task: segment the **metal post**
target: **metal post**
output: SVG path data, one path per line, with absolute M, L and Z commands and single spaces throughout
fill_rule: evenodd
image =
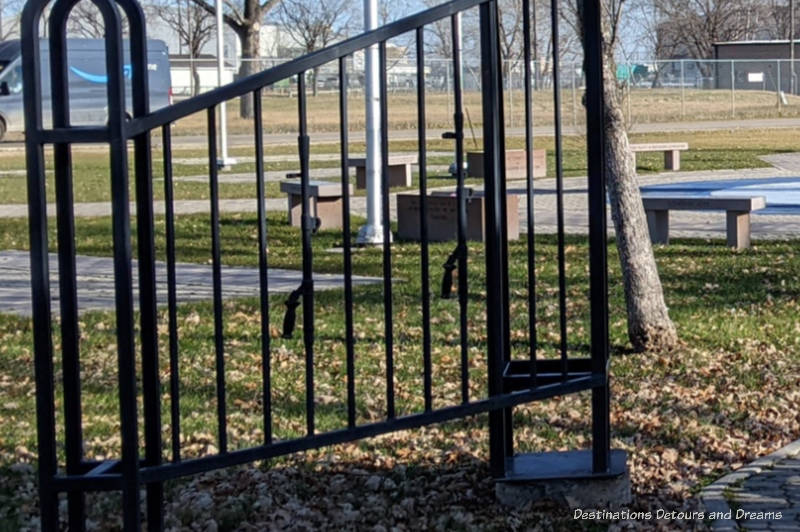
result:
M 512 127 L 514 126 L 514 105 L 513 96 L 514 92 L 513 77 L 513 69 L 510 61 L 503 61 L 504 66 L 507 66 L 508 70 L 508 76 L 506 81 L 508 85 L 510 115 L 509 119 L 510 123 L 509 126 Z
M 684 75 L 685 71 L 684 66 L 685 62 L 682 58 L 680 61 L 680 83 L 681 105 L 681 118 L 684 118 L 685 114 L 685 85 L 684 87 L 685 79 Z
M 383 222 L 381 212 L 381 181 L 380 170 L 382 166 L 380 147 L 381 124 L 380 120 L 379 67 L 378 47 L 374 45 L 364 50 L 365 60 L 366 137 L 366 164 L 367 222 L 359 230 L 356 242 L 362 245 L 370 245 L 383 244 Z M 378 13 L 377 0 L 364 0 L 364 30 L 369 31 L 378 27 Z
M 781 96 L 781 92 L 782 88 L 781 83 L 781 67 L 780 60 L 776 60 L 777 71 L 776 80 L 776 89 L 777 107 L 780 109 L 782 105 Z
M 501 194 L 502 164 L 503 150 L 502 146 L 501 99 L 500 73 L 501 67 L 498 63 L 497 6 L 495 0 L 480 5 L 482 94 L 485 191 L 486 209 L 486 259 L 488 358 L 488 392 L 490 396 L 502 394 L 503 390 L 503 369 L 505 348 L 505 321 L 509 310 L 504 295 L 503 241 L 504 237 L 501 202 L 505 200 Z M 493 477 L 498 478 L 505 474 L 506 448 L 506 420 L 503 410 L 495 410 L 489 413 L 490 443 L 490 469 Z
M 593 373 L 604 375 L 604 383 L 592 389 L 592 467 L 594 474 L 610 471 L 610 446 L 608 366 L 608 295 L 605 164 L 605 140 L 601 14 L 598 2 L 586 0 L 584 4 L 584 48 L 586 83 L 587 147 L 588 162 L 589 208 L 590 295 L 591 307 L 591 363 Z
M 575 63 L 571 63 L 571 82 L 572 116 L 572 124 L 573 128 L 577 128 L 577 102 L 575 76 L 576 69 L 575 69 Z
M 794 95 L 794 83 L 795 85 L 794 76 L 794 0 L 789 0 L 789 74 L 791 77 L 789 81 L 789 93 Z
M 731 85 L 731 117 L 735 119 L 735 75 L 734 71 L 735 67 L 734 59 L 730 61 L 731 71 L 730 77 Z
M 224 58 L 223 23 L 222 0 L 216 0 L 215 4 L 216 22 L 217 50 L 217 70 L 218 86 L 223 86 L 223 80 Z M 222 101 L 219 106 L 220 156 L 217 160 L 218 167 L 225 167 L 235 163 L 235 160 L 228 158 L 226 106 L 226 102 Z

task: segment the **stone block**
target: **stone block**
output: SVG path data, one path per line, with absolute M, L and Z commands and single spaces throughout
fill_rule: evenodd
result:
M 527 171 L 526 150 L 520 149 L 518 150 L 506 150 L 505 156 L 506 176 L 507 180 L 527 179 Z M 484 169 L 483 152 L 467 152 L 467 160 L 468 176 L 480 178 L 484 176 Z M 542 149 L 533 149 L 533 178 L 545 177 L 547 172 L 546 150 Z
M 454 192 L 450 193 L 432 193 L 427 198 L 427 214 L 428 236 L 430 242 L 452 241 L 457 239 L 458 203 Z M 416 193 L 402 193 L 397 195 L 398 240 L 419 241 L 421 237 L 420 195 Z M 483 241 L 485 237 L 485 199 L 482 193 L 475 193 L 467 201 L 467 240 Z M 508 239 L 515 240 L 519 238 L 519 212 L 518 197 L 514 195 L 507 195 L 506 200 Z

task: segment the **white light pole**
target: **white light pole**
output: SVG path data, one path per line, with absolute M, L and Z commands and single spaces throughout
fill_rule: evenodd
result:
M 222 0 L 216 0 L 215 7 L 216 7 L 217 61 L 218 86 L 223 86 L 224 53 L 223 28 L 223 21 Z M 220 154 L 217 160 L 218 166 L 223 168 L 230 165 L 235 164 L 235 160 L 228 157 L 226 111 L 226 102 L 223 101 L 219 107 Z
M 381 206 L 381 167 L 380 138 L 381 132 L 380 111 L 379 76 L 379 64 L 378 47 L 374 45 L 364 50 L 365 60 L 365 74 L 364 78 L 366 107 L 366 161 L 367 223 L 359 229 L 356 243 L 362 245 L 381 244 L 383 240 L 383 224 Z M 364 24 L 365 32 L 377 28 L 378 11 L 377 0 L 364 0 Z

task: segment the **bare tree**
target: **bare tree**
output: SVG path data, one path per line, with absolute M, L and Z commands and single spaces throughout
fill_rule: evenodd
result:
M 648 228 L 636 174 L 634 158 L 630 148 L 616 75 L 615 53 L 618 42 L 621 19 L 626 0 L 602 0 L 603 16 L 603 77 L 605 128 L 605 152 L 607 187 L 622 273 L 627 312 L 629 338 L 635 350 L 671 349 L 677 342 L 676 330 L 669 316 L 649 236 Z M 583 5 L 583 0 L 570 0 L 565 13 L 568 22 L 572 24 L 576 34 L 583 37 L 582 19 L 578 14 Z
M 239 72 L 240 78 L 256 73 L 259 69 L 257 61 L 260 57 L 260 35 L 261 25 L 265 17 L 281 0 L 241 0 L 237 3 L 233 0 L 225 2 L 225 12 L 223 16 L 224 21 L 236 34 L 241 44 L 242 50 L 242 60 Z M 240 99 L 240 117 L 245 118 L 253 118 L 253 102 L 251 97 L 245 96 Z M 215 14 L 215 5 L 213 1 L 203 0 L 191 0 L 197 5 L 211 14 Z
M 282 25 L 292 40 L 306 53 L 311 53 L 328 45 L 341 38 L 352 18 L 349 7 L 350 3 L 346 0 L 282 0 L 278 13 L 278 17 Z M 317 94 L 317 82 L 320 68 L 314 68 L 312 74 L 312 85 L 313 95 Z
M 765 16 L 769 11 L 767 2 L 756 0 L 660 0 L 654 3 L 659 12 L 661 21 L 658 27 L 662 40 L 671 44 L 683 46 L 690 57 L 701 58 L 711 58 L 713 54 L 713 43 L 721 41 L 731 41 L 754 38 L 769 25 Z
M 11 39 L 19 36 L 19 19 L 23 3 L 19 0 L 0 0 L 0 41 Z
M 498 0 L 498 30 L 503 74 L 506 79 L 510 71 L 514 70 L 518 65 L 523 53 L 522 14 L 518 0 Z
M 182 46 L 186 47 L 190 59 L 199 57 L 203 48 L 215 34 L 215 20 L 207 11 L 189 0 L 159 0 L 148 7 L 148 11 L 166 24 L 178 37 Z M 200 90 L 200 81 L 196 63 L 190 60 L 190 68 L 192 80 L 192 95 L 198 94 Z
M 67 30 L 69 35 L 82 38 L 99 39 L 104 38 L 104 22 L 101 13 L 93 3 L 89 0 L 81 0 L 74 7 L 67 22 Z M 125 18 L 121 17 L 123 24 L 123 33 L 127 33 L 127 22 Z

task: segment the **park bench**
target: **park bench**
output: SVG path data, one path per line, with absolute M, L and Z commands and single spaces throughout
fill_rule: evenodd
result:
M 766 204 L 764 196 L 742 197 L 698 196 L 659 196 L 649 195 L 642 198 L 646 214 L 651 241 L 660 244 L 669 244 L 669 210 L 725 210 L 727 217 L 727 245 L 739 249 L 750 247 L 750 212 L 764 208 Z
M 309 181 L 308 186 L 310 217 L 318 219 L 318 229 L 337 229 L 342 227 L 343 206 L 342 197 L 342 188 L 340 183 L 327 181 Z M 302 211 L 302 196 L 300 179 L 288 179 L 280 182 L 280 190 L 288 195 L 288 213 L 290 225 L 300 227 Z M 352 186 L 348 185 L 348 189 L 352 194 Z
M 635 154 L 639 152 L 658 152 L 660 151 L 664 153 L 664 161 L 665 169 L 675 171 L 680 170 L 680 152 L 688 149 L 688 143 L 682 142 L 676 142 L 674 143 L 650 143 L 630 144 L 631 151 Z
M 427 221 L 429 242 L 437 242 L 456 240 L 458 224 L 458 204 L 455 190 L 438 190 L 430 193 L 427 198 Z M 419 241 L 421 232 L 420 221 L 420 196 L 418 192 L 397 193 L 398 240 Z M 477 191 L 467 188 L 467 222 L 466 239 L 477 241 L 485 241 L 485 200 L 483 191 Z M 518 195 L 508 195 L 506 204 L 507 216 L 507 235 L 509 240 L 519 239 L 519 230 Z
M 411 165 L 419 163 L 417 154 L 401 154 L 399 155 L 390 155 L 388 159 L 389 183 L 389 187 L 408 187 L 412 186 L 412 180 Z M 348 167 L 356 167 L 356 188 L 361 189 L 366 189 L 366 158 L 348 158 Z

